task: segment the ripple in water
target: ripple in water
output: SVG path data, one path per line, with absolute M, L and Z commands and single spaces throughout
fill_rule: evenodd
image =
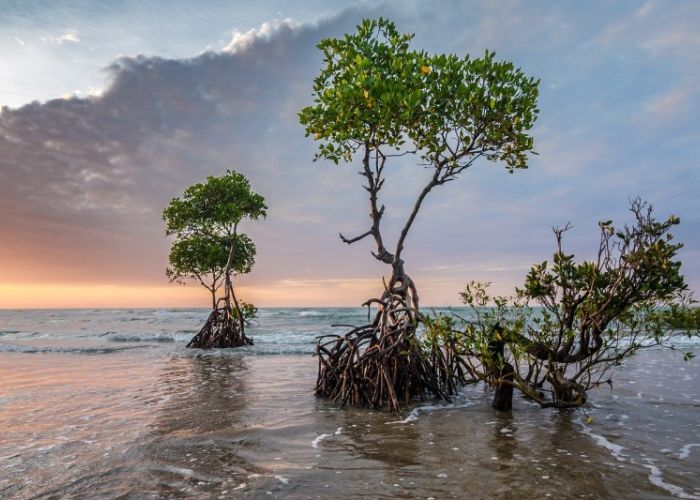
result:
M 257 345 L 248 348 L 217 351 L 190 351 L 183 347 L 208 312 L 203 310 L 51 311 L 53 322 L 45 322 L 46 312 L 0 311 L 3 332 L 0 344 L 0 498 L 125 496 L 142 497 L 193 496 L 211 497 L 239 495 L 285 497 L 383 496 L 390 497 L 468 497 L 472 496 L 567 497 L 588 494 L 598 497 L 661 496 L 696 498 L 700 493 L 699 362 L 683 363 L 675 352 L 653 351 L 640 354 L 615 375 L 615 390 L 592 391 L 590 399 L 595 405 L 581 412 L 544 411 L 518 398 L 513 413 L 497 413 L 490 409 L 490 393 L 479 385 L 468 387 L 452 403 L 424 402 L 398 416 L 349 408 L 342 411 L 312 395 L 317 361 L 312 355 L 315 335 L 334 331 L 332 323 L 361 323 L 367 319 L 364 309 L 261 310 L 260 324 L 250 329 Z M 307 310 L 321 315 L 302 315 Z

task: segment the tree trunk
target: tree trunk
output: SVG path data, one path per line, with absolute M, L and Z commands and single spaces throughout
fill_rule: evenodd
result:
M 391 266 L 392 275 L 381 297 L 368 300 L 364 305 L 378 308 L 373 322 L 353 329 L 345 335 L 327 335 L 319 338 L 317 349 L 319 360 L 316 395 L 326 397 L 343 405 L 347 403 L 375 408 L 387 407 L 391 412 L 398 412 L 401 406 L 416 398 L 425 399 L 428 395 L 447 400 L 456 390 L 457 384 L 466 382 L 460 372 L 458 356 L 447 355 L 448 347 L 435 344 L 427 348 L 421 345 L 416 334 L 418 326 L 422 321 L 417 291 L 413 281 L 404 271 L 404 262 L 401 257 L 406 238 L 423 201 L 432 188 L 441 183 L 440 176 L 441 168 L 437 169 L 419 196 L 399 236 L 395 253 L 389 252 L 384 244 L 380 228 L 385 206 L 379 206 L 378 193 L 384 183 L 383 172 L 386 157 L 377 146 L 365 141 L 362 174 L 366 181 L 365 189 L 369 192 L 371 227 L 367 232 L 353 238 L 340 237 L 343 242 L 351 244 L 372 235 L 376 246 L 375 259 Z
M 554 399 L 553 403 L 561 407 L 578 407 L 584 405 L 587 399 L 587 394 L 583 386 L 566 377 L 566 372 L 562 369 L 556 369 L 549 378 L 554 391 Z
M 495 392 L 492 407 L 497 410 L 502 411 L 508 411 L 512 409 L 513 385 L 511 384 L 514 379 L 514 369 L 512 365 L 506 362 L 503 367 L 497 370 L 495 386 Z
M 245 321 L 239 304 L 236 298 L 233 288 L 232 284 L 232 280 L 229 273 L 227 277 L 228 288 L 227 295 L 229 302 L 229 306 L 239 324 L 239 329 L 244 336 L 245 328 Z
M 235 229 L 234 237 L 229 250 L 229 256 L 225 271 L 225 296 L 219 301 L 223 302 L 223 307 L 218 308 L 218 302 L 214 301 L 214 309 L 202 328 L 187 345 L 188 348 L 230 348 L 253 345 L 253 341 L 245 335 L 244 327 L 245 323 L 233 290 L 231 275 L 231 264 L 233 260 L 235 241 Z
M 507 411 L 512 410 L 513 384 L 515 371 L 513 366 L 505 360 L 505 340 L 501 338 L 502 332 L 500 325 L 495 325 L 492 332 L 492 337 L 488 346 L 489 357 L 488 361 L 491 383 L 495 390 L 494 398 L 492 402 L 492 407 L 497 410 L 502 411 Z
M 240 329 L 240 324 L 238 320 L 235 316 L 235 312 L 226 304 L 222 307 L 218 307 L 213 310 L 202 328 L 192 339 L 187 345 L 188 348 L 201 348 L 205 349 L 216 348 L 228 348 L 239 347 L 247 345 L 253 345 L 252 339 L 248 338 Z

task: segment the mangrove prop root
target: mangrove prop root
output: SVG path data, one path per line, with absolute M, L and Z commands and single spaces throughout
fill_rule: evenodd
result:
M 202 348 L 206 349 L 215 348 L 226 348 L 239 347 L 253 344 L 252 339 L 246 337 L 242 324 L 237 317 L 234 310 L 230 306 L 225 306 L 213 310 L 202 328 L 192 339 L 187 345 L 188 348 Z
M 414 399 L 425 399 L 430 396 L 449 401 L 452 394 L 456 393 L 458 386 L 465 383 L 464 372 L 449 349 L 437 346 L 428 349 L 421 347 L 416 332 L 420 316 L 403 289 L 400 293 L 386 291 L 384 298 L 371 300 L 366 303 L 377 305 L 378 311 L 370 324 L 354 328 L 344 335 L 327 335 L 319 337 L 316 351 L 319 359 L 318 372 L 315 395 L 329 399 L 343 406 L 347 404 L 378 409 L 385 408 L 394 413 Z

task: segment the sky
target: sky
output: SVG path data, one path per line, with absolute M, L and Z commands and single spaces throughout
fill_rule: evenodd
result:
M 530 265 L 550 258 L 555 246 L 551 227 L 572 223 L 564 245 L 583 260 L 595 252 L 599 219 L 629 222 L 629 199 L 638 196 L 653 203 L 660 218 L 673 213 L 682 219 L 675 238 L 685 244 L 680 256 L 691 289 L 700 289 L 700 1 L 547 2 L 522 0 L 357 2 L 311 0 L 242 2 L 136 1 L 4 1 L 0 14 L 0 289 L 0 307 L 165 307 L 208 306 L 208 292 L 200 287 L 169 284 L 165 275 L 169 244 L 161 218 L 162 208 L 191 184 L 232 169 L 247 175 L 254 189 L 266 197 L 270 209 L 266 220 L 244 224 L 243 230 L 255 240 L 259 252 L 253 272 L 239 280 L 240 295 L 259 306 L 352 306 L 380 293 L 385 266 L 373 260 L 370 240 L 346 246 L 337 234 L 360 234 L 368 228 L 368 205 L 355 162 L 346 166 L 313 161 L 316 145 L 305 135 L 296 113 L 312 101 L 311 86 L 321 64 L 317 42 L 352 31 L 362 18 L 383 16 L 394 20 L 401 31 L 415 33 L 414 47 L 432 52 L 479 55 L 488 49 L 540 80 L 539 117 L 532 132 L 538 155 L 530 158 L 529 169 L 510 175 L 497 163 L 477 163 L 456 181 L 432 191 L 411 231 L 404 253 L 406 268 L 418 285 L 423 305 L 459 305 L 458 294 L 469 280 L 491 281 L 495 292 L 506 294 L 522 281 Z M 429 173 L 406 156 L 391 165 L 384 193 L 386 237 L 393 240 Z

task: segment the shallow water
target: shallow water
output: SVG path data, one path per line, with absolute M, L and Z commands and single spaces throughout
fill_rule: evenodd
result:
M 490 409 L 490 394 L 481 386 L 468 387 L 450 404 L 424 402 L 398 416 L 355 409 L 340 410 L 312 395 L 316 366 L 312 352 L 314 335 L 331 331 L 330 323 L 358 323 L 364 313 L 356 309 L 310 310 L 264 310 L 255 332 L 256 346 L 240 350 L 198 353 L 183 346 L 206 316 L 205 310 L 0 311 L 0 496 L 11 498 L 50 497 L 244 497 L 317 498 L 361 496 L 373 498 L 560 497 L 631 498 L 700 497 L 700 360 L 684 364 L 679 353 L 659 350 L 642 353 L 615 374 L 615 387 L 591 392 L 592 407 L 573 412 L 544 411 L 518 398 L 513 413 L 497 413 Z

